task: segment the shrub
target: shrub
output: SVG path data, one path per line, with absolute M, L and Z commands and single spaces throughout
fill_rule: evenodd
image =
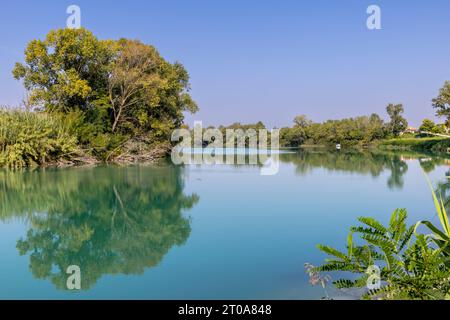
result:
M 71 155 L 77 150 L 77 140 L 75 136 L 70 133 L 70 123 L 66 122 L 60 117 L 37 112 L 28 112 L 17 109 L 0 109 L 0 166 L 6 166 L 15 168 L 46 164 L 57 161 L 61 159 L 70 159 Z

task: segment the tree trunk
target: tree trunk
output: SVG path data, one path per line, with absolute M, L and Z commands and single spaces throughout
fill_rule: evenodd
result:
M 117 128 L 118 122 L 120 118 L 122 111 L 122 105 L 119 109 L 119 110 L 114 120 L 114 122 L 112 128 L 112 132 L 115 132 L 116 128 Z

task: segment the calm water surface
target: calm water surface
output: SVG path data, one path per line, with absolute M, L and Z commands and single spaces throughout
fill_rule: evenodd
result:
M 432 200 L 422 172 L 427 171 L 435 185 L 446 190 L 446 175 L 450 162 L 441 157 L 409 153 L 300 152 L 282 155 L 279 173 L 273 176 L 261 176 L 258 167 L 249 165 L 231 166 L 196 166 L 178 167 L 166 164 L 147 166 L 50 169 L 20 172 L 0 171 L 0 298 L 39 299 L 57 298 L 142 299 L 319 299 L 325 295 L 320 288 L 309 286 L 303 263 L 320 264 L 324 257 L 315 247 L 317 243 L 330 244 L 343 249 L 348 230 L 358 216 L 371 216 L 387 222 L 392 211 L 399 207 L 408 209 L 411 223 L 421 219 L 435 219 Z M 81 267 L 83 291 L 66 290 L 67 270 L 68 265 L 77 265 Z

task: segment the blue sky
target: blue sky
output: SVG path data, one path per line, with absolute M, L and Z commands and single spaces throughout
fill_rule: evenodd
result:
M 23 60 L 23 51 L 28 41 L 37 38 L 43 38 L 50 29 L 65 27 L 67 5 L 78 4 L 82 11 L 82 25 L 92 31 L 100 38 L 136 38 L 157 47 L 166 60 L 183 62 L 191 75 L 192 95 L 199 105 L 201 112 L 186 118 L 190 125 L 194 120 L 200 120 L 209 125 L 228 124 L 235 121 L 254 122 L 261 120 L 270 126 L 290 125 L 295 115 L 306 114 L 315 121 L 361 115 L 376 112 L 385 117 L 385 106 L 391 102 L 404 104 L 407 117 L 412 125 L 417 125 L 425 117 L 434 117 L 431 101 L 445 81 L 450 79 L 450 0 L 415 1 L 316 0 L 259 0 L 143 0 L 111 1 L 101 0 L 43 1 L 5 0 L 0 7 L 0 104 L 16 105 L 23 96 L 22 86 L 11 77 L 11 70 L 15 62 Z M 382 12 L 382 30 L 369 31 L 366 27 L 366 9 L 371 4 L 380 5 Z

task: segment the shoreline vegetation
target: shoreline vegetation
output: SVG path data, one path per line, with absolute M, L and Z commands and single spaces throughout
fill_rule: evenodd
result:
M 60 29 L 50 31 L 44 40 L 33 40 L 26 46 L 24 63 L 16 63 L 12 73 L 15 79 L 22 81 L 27 93 L 20 108 L 0 107 L 0 167 L 19 168 L 23 167 L 89 165 L 103 163 L 122 163 L 151 162 L 167 156 L 173 147 L 170 138 L 174 129 L 189 128 L 184 122 L 185 112 L 195 113 L 199 108 L 190 95 L 189 75 L 181 63 L 168 63 L 153 46 L 144 44 L 137 40 L 99 40 L 87 29 Z M 389 104 L 386 109 L 389 121 L 385 121 L 378 114 L 315 123 L 303 115 L 296 116 L 291 127 L 280 128 L 280 149 L 310 148 L 333 148 L 337 145 L 347 148 L 369 148 L 411 150 L 423 152 L 447 153 L 450 147 L 450 138 L 431 138 L 419 132 L 446 134 L 450 131 L 450 82 L 446 82 L 436 99 L 431 100 L 437 116 L 446 117 L 447 121 L 439 125 L 426 118 L 419 129 L 409 128 L 407 120 L 403 117 L 404 109 L 403 104 Z M 217 128 L 225 134 L 226 129 L 267 129 L 261 121 L 254 124 L 237 123 Z M 205 141 L 205 147 L 212 141 Z
M 162 142 L 154 143 L 136 139 L 128 140 L 120 147 L 120 153 L 113 150 L 106 154 L 106 149 L 100 151 L 94 147 L 87 149 L 77 143 L 77 136 L 67 121 L 62 120 L 60 115 L 51 115 L 39 112 L 30 112 L 13 109 L 11 110 L 0 110 L 0 142 L 3 148 L 0 154 L 0 166 L 17 168 L 42 166 L 47 167 L 88 166 L 111 162 L 119 164 L 126 164 L 139 162 L 143 163 L 150 162 L 164 157 L 170 152 L 170 145 Z M 103 160 L 95 155 L 104 151 L 106 158 Z
M 87 29 L 60 29 L 49 32 L 44 40 L 33 40 L 26 46 L 24 63 L 16 63 L 13 72 L 14 78 L 23 82 L 27 94 L 20 108 L 1 108 L 0 113 L 0 167 L 18 168 L 36 166 L 61 166 L 85 164 L 147 162 L 165 156 L 170 150 L 170 136 L 173 130 L 182 126 L 185 112 L 195 113 L 199 108 L 190 95 L 189 74 L 179 62 L 170 63 L 163 59 L 154 47 L 135 40 L 124 39 L 116 40 L 99 40 Z
M 423 152 L 448 153 L 450 146 L 450 138 L 438 137 L 429 138 L 427 137 L 407 137 L 399 139 L 391 139 L 380 141 L 377 146 L 382 149 L 399 150 L 407 150 Z

